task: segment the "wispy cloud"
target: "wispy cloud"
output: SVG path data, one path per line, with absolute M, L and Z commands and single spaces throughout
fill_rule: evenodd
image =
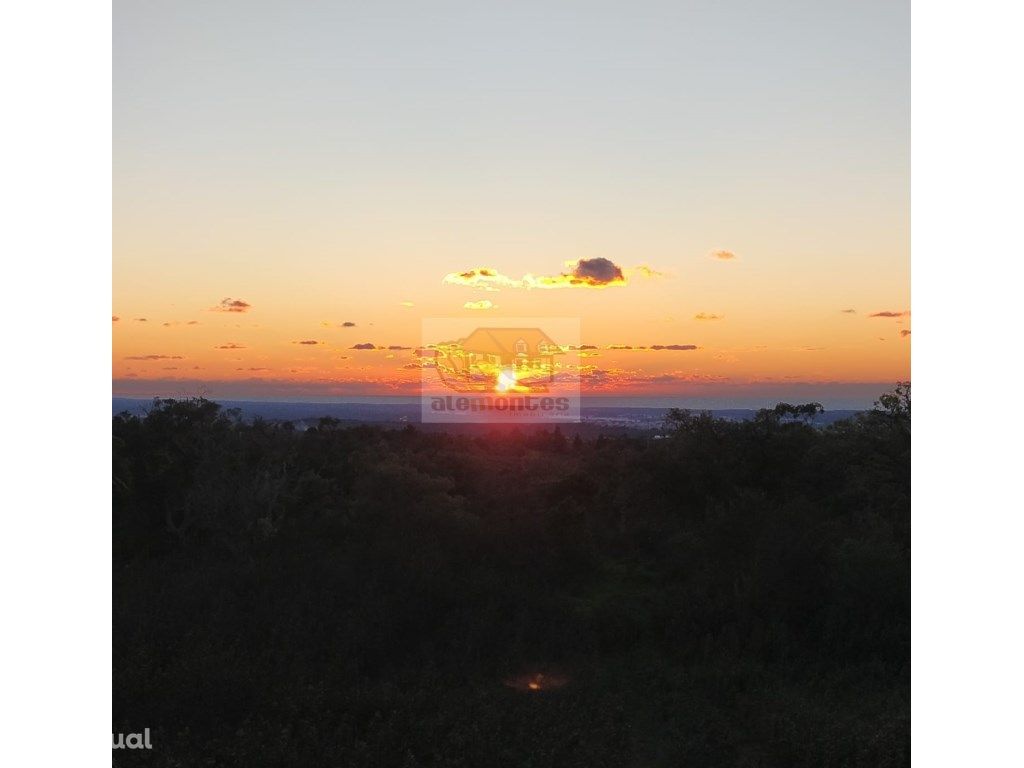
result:
M 724 319 L 724 315 L 722 315 L 711 313 L 707 313 L 701 312 L 694 316 L 694 319 L 700 321 L 713 321 L 720 320 Z
M 736 254 L 727 250 L 714 250 L 709 253 L 710 257 L 717 260 L 726 261 L 738 259 L 737 258 Z
M 911 315 L 909 311 L 881 311 L 870 314 L 869 317 L 874 318 L 899 318 Z
M 642 345 L 613 344 L 606 347 L 608 350 L 619 351 L 627 351 L 629 350 L 642 351 L 648 350 L 653 351 L 692 351 L 700 349 L 697 345 L 691 344 L 664 344 Z
M 220 345 L 214 347 L 215 349 L 226 350 L 237 350 L 247 348 L 243 345 L 238 344 L 233 342 Z
M 309 346 L 313 346 L 321 344 L 322 342 L 312 339 L 307 339 L 305 340 L 298 340 L 291 342 L 294 344 Z
M 248 311 L 252 305 L 244 300 L 226 297 L 217 305 L 210 308 L 210 311 L 238 313 L 243 313 Z
M 140 355 L 126 356 L 124 360 L 143 361 L 172 360 L 177 360 L 186 359 L 180 355 L 152 354 L 147 355 Z
M 463 308 L 473 310 L 489 310 L 497 307 L 491 301 L 484 299 L 485 300 L 473 301 L 467 301 L 463 306 Z
M 841 309 L 840 312 L 844 314 L 856 314 L 856 310 L 852 308 L 848 308 L 846 309 Z
M 669 276 L 664 272 L 656 270 L 646 265 L 637 265 L 636 267 L 626 270 L 627 273 L 650 279 L 655 279 Z

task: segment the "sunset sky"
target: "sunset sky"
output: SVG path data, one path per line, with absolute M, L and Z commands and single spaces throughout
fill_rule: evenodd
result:
M 579 317 L 582 343 L 592 346 L 583 377 L 583 392 L 599 395 L 713 398 L 739 402 L 816 397 L 827 404 L 866 404 L 887 385 L 910 376 L 909 235 L 909 8 L 889 2 L 367 3 L 301 2 L 178 2 L 115 3 L 113 350 L 113 394 L 137 396 L 310 397 L 417 394 L 420 380 L 415 355 L 425 317 Z

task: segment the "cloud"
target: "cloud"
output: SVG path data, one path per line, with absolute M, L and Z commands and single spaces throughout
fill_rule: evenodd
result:
M 622 269 L 611 261 L 602 257 L 591 259 L 580 259 L 574 266 L 571 273 L 571 282 L 579 281 L 588 285 L 600 286 L 626 282 Z
M 112 316 L 112 322 L 118 322 L 120 319 L 120 317 L 115 315 L 116 316 Z
M 356 350 L 369 350 L 392 351 L 406 351 L 413 350 L 415 354 L 419 354 L 419 350 L 415 350 L 412 346 L 399 345 L 395 344 L 389 345 L 379 345 L 367 342 L 352 345 L 349 349 Z
M 148 319 L 144 317 L 139 317 L 132 319 L 136 322 L 148 322 Z
M 474 301 L 467 301 L 463 306 L 463 308 L 473 310 L 487 310 L 496 308 L 494 304 L 490 301 L 485 299 L 484 300 Z
M 515 279 L 505 275 L 490 267 L 474 268 L 461 272 L 447 274 L 441 282 L 494 291 L 504 288 L 548 289 L 578 287 L 603 288 L 608 286 L 623 285 L 627 282 L 622 268 L 606 258 L 598 257 L 591 259 L 582 259 L 565 264 L 568 270 L 557 275 L 545 276 L 526 275 L 520 279 Z
M 308 339 L 306 340 L 300 340 L 291 342 L 294 344 L 311 346 L 321 344 L 319 340 Z
M 900 336 L 902 337 L 906 337 L 911 335 L 911 330 L 906 329 L 902 329 L 901 331 L 900 329 Z
M 733 252 L 726 250 L 714 250 L 709 253 L 709 257 L 723 261 L 734 260 L 738 257 Z
M 881 311 L 868 315 L 872 318 L 898 318 L 911 315 L 909 311 Z
M 211 308 L 210 311 L 237 313 L 242 313 L 246 312 L 251 308 L 251 304 L 241 299 L 233 299 L 226 297 L 216 306 Z
M 847 308 L 849 309 L 844 309 L 840 310 L 841 313 L 848 314 L 856 314 L 856 310 L 851 308 Z
M 705 321 L 712 321 L 725 319 L 723 315 L 722 315 L 701 312 L 694 316 L 694 320 Z
M 633 274 L 635 274 L 645 278 L 652 279 L 667 277 L 666 273 L 653 269 L 645 265 L 639 265 L 627 271 Z
M 522 280 L 515 280 L 499 273 L 494 268 L 482 267 L 449 274 L 442 279 L 442 283 L 454 284 L 494 291 L 502 287 L 515 288 L 525 287 Z
M 228 350 L 234 350 L 243 349 L 247 348 L 243 345 L 231 342 L 226 344 L 220 345 L 214 347 L 215 349 Z
M 413 302 L 409 301 L 402 301 L 401 303 L 400 301 L 400 306 L 410 308 L 415 306 Z
M 125 360 L 147 361 L 164 360 L 180 360 L 185 358 L 180 355 L 149 354 L 147 355 L 141 355 L 125 356 Z
M 354 327 L 356 327 L 356 323 L 350 321 L 346 321 L 341 324 L 341 327 L 349 328 Z
M 688 344 L 669 344 L 639 345 L 612 344 L 606 349 L 618 351 L 629 350 L 642 351 L 646 350 L 659 351 L 691 351 L 699 349 L 698 345 Z

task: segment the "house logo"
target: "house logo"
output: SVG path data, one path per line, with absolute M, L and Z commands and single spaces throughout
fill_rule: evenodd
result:
M 509 319 L 489 326 L 457 317 L 423 320 L 423 343 L 417 353 L 422 371 L 422 421 L 444 421 L 481 422 L 547 420 L 577 421 L 579 417 L 579 320 L 544 318 Z
M 450 389 L 458 393 L 493 392 L 516 392 L 547 393 L 555 379 L 556 358 L 567 354 L 552 338 L 539 327 L 486 327 L 476 329 L 467 336 L 456 341 L 436 344 L 434 348 L 434 367 L 441 381 Z

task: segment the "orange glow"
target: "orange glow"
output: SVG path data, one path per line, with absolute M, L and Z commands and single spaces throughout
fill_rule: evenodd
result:
M 535 692 L 559 689 L 566 685 L 569 680 L 564 674 L 553 673 L 531 672 L 511 677 L 505 680 L 505 685 L 514 689 L 526 692 Z

